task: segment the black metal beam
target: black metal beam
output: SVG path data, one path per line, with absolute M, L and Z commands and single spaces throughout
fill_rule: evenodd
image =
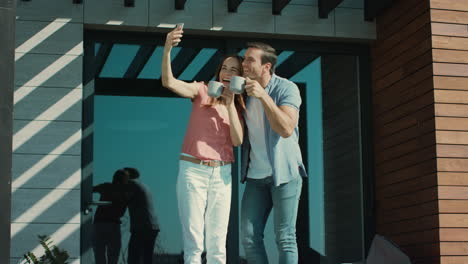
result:
M 300 71 L 310 63 L 320 56 L 314 53 L 304 52 L 296 52 L 289 57 L 281 64 L 276 68 L 275 72 L 280 76 L 286 78 L 290 78 Z
M 393 4 L 393 0 L 381 0 L 377 1 L 373 0 L 364 0 L 364 19 L 367 21 L 371 21 L 384 10 L 389 7 Z
M 175 58 L 174 59 L 171 64 L 172 66 L 172 70 L 174 77 L 178 77 L 186 68 L 200 51 L 200 49 L 188 48 L 182 48 Z
M 0 1 L 0 42 L 3 46 L 0 50 L 0 80 L 2 80 L 0 84 L 0 156 L 0 193 L 0 206 L 1 210 L 0 219 L 0 263 L 10 263 L 11 219 L 11 199 L 12 165 L 12 146 L 13 124 L 13 99 L 15 62 L 14 58 L 15 44 L 16 0 Z
M 193 80 L 198 81 L 207 81 L 211 79 L 214 75 L 217 67 L 221 61 L 222 57 L 223 57 L 222 53 L 218 50 L 205 64 L 196 75 Z
M 93 244 L 93 227 L 92 218 L 93 214 L 85 213 L 89 208 L 89 204 L 92 200 L 93 172 L 91 168 L 94 158 L 93 152 L 94 138 L 94 120 L 95 82 L 95 71 L 94 64 L 96 59 L 95 52 L 95 42 L 89 39 L 85 33 L 84 50 L 84 54 L 83 58 L 84 62 L 83 72 L 84 76 L 83 88 L 82 113 L 82 125 L 81 154 L 81 160 L 82 176 L 80 192 L 81 196 L 81 200 L 80 207 L 81 211 L 80 240 L 80 261 L 83 263 L 94 263 Z
M 275 15 L 280 15 L 283 8 L 292 0 L 272 0 L 272 14 Z
M 237 12 L 237 9 L 240 4 L 241 4 L 243 0 L 228 0 L 228 12 Z
M 156 47 L 156 46 L 152 45 L 154 46 L 141 46 L 132 61 L 125 74 L 124 73 L 124 78 L 137 78 L 140 73 L 152 55 Z
M 95 68 L 94 72 L 94 76 L 99 76 L 110 53 L 112 49 L 113 45 L 114 44 L 108 43 L 102 43 L 100 47 L 97 55 L 96 55 L 94 64 L 93 64 Z
M 184 10 L 185 6 L 185 4 L 186 0 L 175 0 L 175 9 L 178 10 Z
M 319 18 L 328 18 L 328 14 L 336 8 L 343 0 L 320 0 L 318 1 L 319 11 Z
M 73 2 L 72 0 L 73 4 L 82 4 L 83 0 L 73 0 Z
M 95 78 L 95 95 L 120 96 L 129 96 L 152 97 L 179 97 L 178 95 L 168 89 L 163 88 L 161 80 L 155 79 L 134 79 L 112 78 Z
M 124 0 L 124 6 L 127 7 L 134 7 L 135 5 L 135 0 Z

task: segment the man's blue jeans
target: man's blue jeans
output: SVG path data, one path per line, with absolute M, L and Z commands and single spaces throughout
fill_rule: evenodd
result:
M 298 261 L 298 254 L 296 236 L 296 225 L 297 213 L 302 184 L 302 178 L 298 176 L 296 179 L 276 187 L 274 185 L 272 177 L 268 177 L 264 179 L 247 179 L 246 186 L 242 199 L 241 212 L 241 240 L 245 250 L 248 264 L 267 264 L 268 262 L 263 239 L 265 226 L 271 211 L 274 207 L 273 217 L 276 240 L 279 252 L 279 264 L 296 264 Z

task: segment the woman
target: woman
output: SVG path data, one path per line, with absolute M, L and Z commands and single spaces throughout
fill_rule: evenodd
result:
M 192 100 L 192 110 L 182 149 L 179 165 L 179 172 L 176 186 L 180 219 L 183 233 L 184 249 L 184 263 L 188 264 L 201 263 L 201 257 L 204 247 L 204 231 L 206 234 L 207 264 L 226 262 L 226 239 L 231 199 L 231 164 L 234 160 L 233 147 L 241 144 L 243 136 L 243 124 L 239 117 L 241 111 L 245 110 L 242 95 L 235 95 L 229 91 L 229 81 L 232 76 L 242 76 L 242 59 L 236 55 L 226 57 L 216 72 L 216 80 L 222 82 L 226 88 L 223 92 L 222 96 L 216 99 L 208 96 L 206 83 L 200 82 L 188 83 L 177 79 L 172 75 L 170 56 L 171 49 L 181 41 L 183 30 L 179 26 L 167 34 L 162 63 L 162 85 L 181 96 Z

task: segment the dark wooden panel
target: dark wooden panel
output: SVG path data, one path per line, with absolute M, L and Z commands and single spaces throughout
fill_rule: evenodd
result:
M 432 187 L 434 187 L 438 185 L 437 178 L 437 173 L 431 173 L 431 174 L 419 177 L 406 181 L 384 186 L 379 187 L 378 190 L 379 195 L 378 195 L 381 199 L 390 198 L 401 195 L 418 191 Z
M 417 218 L 435 214 L 439 213 L 438 212 L 438 201 L 431 197 L 437 194 L 436 188 L 430 188 L 432 189 L 416 192 L 413 194 L 403 195 L 398 199 L 395 198 L 387 200 L 379 200 L 379 204 L 386 209 L 379 212 L 382 216 L 383 223 L 388 223 Z M 411 197 L 410 204 L 405 203 L 405 198 L 410 199 Z
M 434 104 L 434 95 L 433 91 L 429 91 L 424 94 L 412 100 L 398 106 L 394 108 L 389 111 L 385 112 L 378 116 L 376 121 L 378 126 L 386 124 L 398 119 L 403 118 L 423 108 Z M 403 94 L 399 96 L 404 96 Z
M 415 99 L 429 92 L 433 91 L 432 64 L 427 66 L 423 69 L 413 74 L 407 78 L 378 93 L 374 95 L 374 116 L 377 117 L 388 111 L 390 111 L 399 106 Z
M 418 164 L 427 160 L 435 159 L 436 155 L 435 153 L 436 149 L 435 145 L 433 145 L 421 150 L 409 153 L 400 157 L 399 158 L 387 161 L 376 166 L 376 172 L 383 175 L 408 167 Z
M 404 3 L 404 6 L 400 5 L 399 11 L 399 15 L 391 14 L 394 16 L 384 17 L 385 16 L 380 17 L 377 26 L 377 43 L 382 44 L 389 38 L 394 35 L 401 31 L 406 27 L 414 20 L 429 10 L 429 4 L 427 1 L 413 0 L 407 1 L 399 1 L 392 6 L 397 6 L 401 3 Z
M 421 205 L 430 203 L 434 201 L 437 202 L 437 198 L 438 186 L 431 186 L 431 187 L 424 189 L 406 193 L 396 196 L 390 197 L 386 197 L 376 196 L 379 203 L 379 207 L 383 209 L 381 213 L 385 215 L 395 214 L 394 210 L 403 210 L 408 207 Z M 405 216 L 400 216 L 403 217 L 409 217 Z
M 429 105 L 424 107 L 420 108 L 413 112 L 401 118 L 385 124 L 380 123 L 378 119 L 376 122 L 377 126 L 375 130 L 375 134 L 381 139 L 391 135 L 395 133 L 413 126 L 420 126 L 423 121 L 430 119 L 434 117 L 434 109 L 433 105 Z
M 422 55 L 415 58 L 415 59 L 410 61 L 406 64 L 401 66 L 401 67 L 387 75 L 382 79 L 376 80 L 375 85 L 375 91 L 383 90 L 384 89 L 399 81 L 404 80 L 404 78 L 432 63 L 432 53 L 429 51 Z M 455 68 L 455 66 L 451 66 L 450 68 Z M 462 74 L 457 76 L 463 76 Z M 435 70 L 436 65 L 434 65 Z M 444 75 L 449 75 L 448 73 Z
M 429 229 L 431 230 L 426 230 L 414 232 L 407 233 L 398 235 L 392 236 L 393 240 L 393 242 L 397 243 L 400 246 L 406 246 L 410 245 L 421 244 L 434 243 L 439 241 L 439 230 L 437 229 Z M 424 264 L 427 264 L 427 262 L 424 262 Z
M 399 56 L 406 51 L 417 46 L 422 42 L 430 37 L 431 28 L 429 23 L 427 23 L 419 30 L 410 36 L 409 36 L 403 41 L 392 47 L 385 53 L 381 55 L 373 55 L 373 63 L 372 68 L 375 70 L 385 66 L 390 63 Z
M 414 232 L 420 230 L 426 230 L 431 229 L 438 228 L 438 215 L 430 215 L 428 216 L 424 216 L 419 218 L 404 220 L 400 222 L 394 223 L 389 223 L 380 225 L 378 229 L 378 233 L 386 235 L 406 233 L 409 232 Z
M 434 119 L 430 119 L 421 122 L 417 125 L 412 126 L 408 128 L 386 137 L 382 138 L 379 136 L 373 135 L 379 140 L 375 142 L 375 151 L 384 151 L 388 148 L 398 145 L 410 140 L 419 138 L 419 137 L 435 130 Z
M 417 17 L 399 31 L 382 41 L 382 43 L 376 47 L 375 53 L 376 57 L 382 56 L 389 52 L 390 49 L 398 48 L 398 45 L 405 42 L 409 40 L 410 37 L 416 35 L 414 34 L 430 23 L 430 13 L 428 9 L 426 12 L 421 15 Z M 421 40 L 426 38 L 431 34 L 427 32 L 423 36 L 418 36 Z
M 432 256 L 436 257 L 440 257 L 440 246 L 437 242 L 432 244 L 421 244 L 406 246 L 402 248 L 408 255 L 415 259 L 419 258 L 426 259 Z M 427 263 L 425 262 L 421 262 L 425 264 Z
M 379 165 L 383 163 L 403 156 L 410 153 L 414 152 L 419 151 L 428 147 L 428 146 L 435 145 L 435 132 L 431 132 L 426 134 L 405 142 L 387 149 L 384 151 L 376 153 L 375 160 L 375 164 Z
M 436 160 L 434 159 L 432 160 L 428 160 L 410 167 L 404 168 L 386 175 L 379 175 L 376 179 L 376 187 L 380 187 L 417 178 L 423 176 L 433 173 L 437 172 L 437 167 Z
M 414 261 L 411 263 L 416 263 L 433 264 L 441 264 L 440 256 L 434 256 L 432 257 L 414 257 L 410 260 Z
M 432 23 L 432 34 L 434 35 L 453 36 L 464 37 L 468 37 L 468 30 L 466 29 L 467 25 L 454 24 L 436 23 Z
M 368 0 L 364 0 L 364 16 L 366 21 L 373 21 L 376 16 L 384 12 L 387 8 L 391 6 L 394 1 L 395 0 L 384 0 L 378 1 Z
M 400 246 L 413 259 L 418 258 L 425 261 L 420 263 L 438 263 L 438 202 L 437 198 L 438 184 L 436 149 L 432 45 L 429 1 L 411 0 L 399 0 L 388 11 L 377 19 L 377 40 L 374 44 L 373 53 L 373 69 L 374 138 L 377 209 L 378 216 L 377 233 L 388 234 L 390 239 Z
M 468 50 L 468 38 L 455 37 L 451 36 L 437 36 L 433 35 L 432 38 L 433 48 L 449 49 L 464 50 Z
M 376 80 L 383 78 L 386 75 L 404 65 L 417 57 L 422 55 L 431 50 L 431 38 L 430 37 L 420 42 L 420 43 L 405 51 L 398 56 L 392 59 L 388 59 L 386 63 L 381 67 L 374 71 L 373 75 L 373 79 Z
M 468 12 L 463 12 L 447 10 L 442 10 L 432 9 L 431 12 L 431 21 L 434 22 L 452 23 L 455 24 L 468 24 Z

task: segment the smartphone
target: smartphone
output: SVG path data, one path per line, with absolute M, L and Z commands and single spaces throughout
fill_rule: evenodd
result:
M 177 28 L 183 29 L 184 25 L 184 23 L 177 23 L 176 25 L 176 29 Z

